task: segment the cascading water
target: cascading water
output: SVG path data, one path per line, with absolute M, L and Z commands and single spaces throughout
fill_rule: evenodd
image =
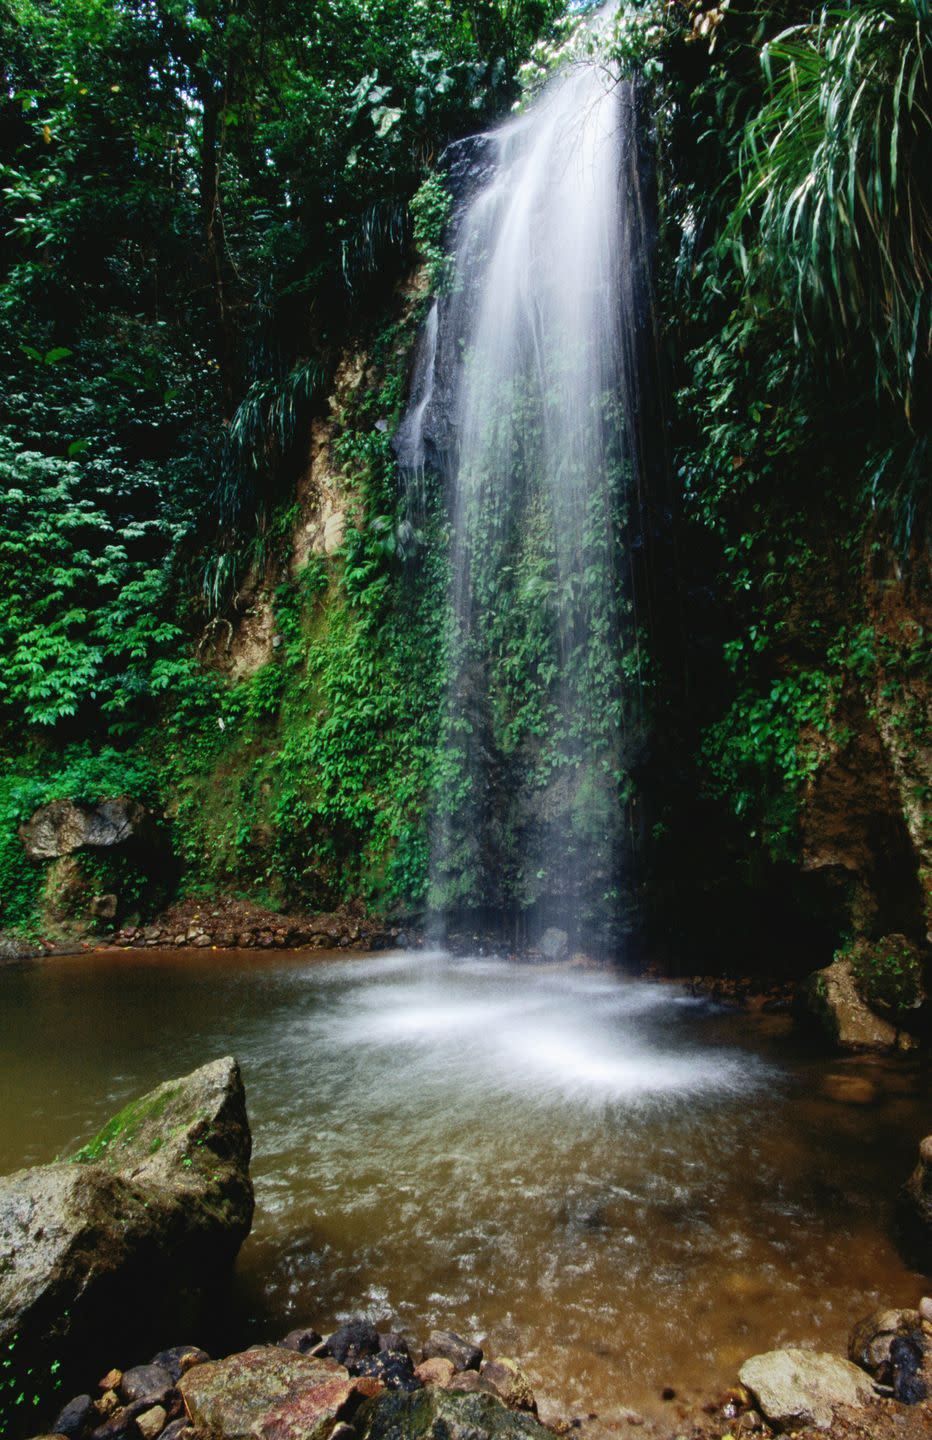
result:
M 568 62 L 522 115 L 465 144 L 472 168 L 453 223 L 453 283 L 430 311 L 418 348 L 410 404 L 396 440 L 413 516 L 423 514 L 425 470 L 432 465 L 443 476 L 452 531 L 448 701 L 432 832 L 432 904 L 437 911 L 524 918 L 524 933 L 555 923 L 574 933 L 612 937 L 623 918 L 630 784 L 638 727 L 638 659 L 631 584 L 631 551 L 638 532 L 641 458 L 637 429 L 647 266 L 633 89 L 599 59 L 597 42 L 588 56 Z M 590 39 L 613 18 L 603 10 Z M 453 168 L 470 170 L 461 147 Z

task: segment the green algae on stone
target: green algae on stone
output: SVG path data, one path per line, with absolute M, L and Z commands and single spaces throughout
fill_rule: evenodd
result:
M 452 1389 L 430 1388 L 408 1393 L 387 1391 L 365 1405 L 353 1422 L 360 1440 L 546 1440 L 550 1433 L 531 1415 L 510 1411 L 499 1398 L 483 1393 L 465 1394 Z
M 135 1143 L 144 1127 L 150 1127 L 162 1117 L 179 1090 L 178 1085 L 171 1082 L 142 1097 L 131 1102 L 105 1124 L 93 1139 L 68 1158 L 72 1164 L 105 1163 L 111 1164 L 124 1157 L 116 1151 L 124 1152 Z M 155 1134 L 149 1142 L 149 1152 L 154 1153 L 164 1142 L 161 1134 Z

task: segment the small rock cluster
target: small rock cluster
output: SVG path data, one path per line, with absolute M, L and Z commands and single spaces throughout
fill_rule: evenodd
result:
M 536 1440 L 546 1434 L 536 1421 L 536 1400 L 520 1365 L 510 1358 L 485 1359 L 482 1349 L 451 1331 L 434 1331 L 415 1357 L 406 1337 L 397 1332 L 379 1333 L 369 1321 L 355 1319 L 324 1339 L 313 1329 L 295 1329 L 276 1345 L 259 1346 L 216 1362 L 197 1346 L 178 1346 L 160 1352 L 148 1363 L 125 1371 L 111 1370 L 99 1381 L 96 1396 L 80 1394 L 61 1409 L 46 1440 L 191 1440 L 208 1434 L 212 1440 L 242 1440 L 249 1435 L 269 1440 L 364 1440 L 372 1427 L 380 1428 L 376 1412 L 380 1398 L 436 1391 L 435 1400 L 418 1406 L 426 1418 L 438 1404 L 448 1423 L 458 1417 L 459 1397 L 482 1396 L 478 1413 L 458 1419 L 475 1433 L 479 1416 L 478 1433 L 507 1440 Z M 524 1418 L 511 1425 L 500 1410 Z
M 148 1364 L 109 1372 L 99 1381 L 96 1398 L 81 1394 L 64 1406 L 45 1440 L 305 1440 L 426 1440 L 441 1433 L 453 1440 L 546 1440 L 549 1431 L 538 1422 L 536 1397 L 518 1361 L 507 1357 L 486 1358 L 479 1346 L 451 1331 L 433 1331 L 421 1348 L 398 1332 L 380 1332 L 370 1322 L 357 1318 L 325 1338 L 312 1328 L 294 1329 L 276 1345 L 262 1345 L 215 1362 L 196 1346 L 177 1346 L 157 1353 Z M 914 1407 L 932 1398 L 932 1299 L 925 1298 L 916 1310 L 879 1310 L 858 1323 L 850 1336 L 848 1358 L 793 1347 L 753 1356 L 741 1367 L 740 1382 L 712 1408 L 740 1434 L 830 1430 L 841 1416 L 850 1416 L 885 1399 Z M 566 1434 L 571 1426 L 556 1424 L 552 1429 Z M 631 1412 L 629 1425 L 645 1423 Z
M 179 1383 L 189 1370 L 208 1361 L 210 1357 L 196 1346 L 177 1346 L 158 1353 L 149 1363 L 123 1371 L 112 1369 L 99 1381 L 96 1395 L 84 1394 L 76 1396 L 61 1409 L 50 1433 L 66 1440 L 152 1440 L 177 1440 L 182 1434 L 190 1434 L 190 1424 L 184 1409 Z
M 314 916 L 286 916 L 230 897 L 219 897 L 207 907 L 190 901 L 179 903 L 151 925 L 127 925 L 115 933 L 116 945 L 143 948 L 303 949 L 325 949 L 348 948 L 364 951 L 386 948 L 399 942 L 400 930 L 368 918 L 354 907 Z

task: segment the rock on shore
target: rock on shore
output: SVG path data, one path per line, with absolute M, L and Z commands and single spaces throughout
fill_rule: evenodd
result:
M 140 1297 L 173 1296 L 199 1287 L 232 1261 L 250 1228 L 254 1197 L 249 1174 L 251 1140 L 239 1067 L 227 1057 L 165 1084 L 127 1106 L 89 1144 L 65 1161 L 23 1170 L 0 1180 L 0 1345 L 19 1371 L 31 1366 L 38 1373 L 55 1359 L 119 1342 L 140 1307 Z
M 547 1440 L 551 1433 L 529 1414 L 512 1412 L 495 1395 L 484 1393 L 469 1394 L 453 1389 L 428 1388 L 412 1393 L 388 1392 L 363 1407 L 353 1426 L 360 1440 L 426 1440 L 442 1436 L 446 1440 Z
M 890 1021 L 874 1013 L 859 993 L 850 959 L 836 959 L 833 964 L 812 974 L 802 992 L 802 1000 L 811 1015 L 822 1027 L 827 1037 L 842 1050 L 854 1052 L 895 1051 L 898 1043 L 898 1031 Z
M 768 1421 L 781 1427 L 812 1425 L 820 1429 L 829 1429 L 836 1410 L 843 1406 L 858 1407 L 868 1404 L 874 1397 L 873 1385 L 865 1373 L 855 1365 L 832 1354 L 789 1348 L 753 1356 L 740 1368 L 740 1382 L 754 1397 L 762 1414 Z
M 277 1440 L 316 1440 L 329 1435 L 336 1422 L 350 1418 L 364 1400 L 381 1391 L 379 1382 L 350 1376 L 349 1371 L 333 1359 L 312 1357 L 276 1346 L 260 1347 L 191 1369 L 180 1381 L 179 1388 L 187 1413 L 197 1430 L 225 1440 L 252 1440 L 256 1436 L 275 1436 Z

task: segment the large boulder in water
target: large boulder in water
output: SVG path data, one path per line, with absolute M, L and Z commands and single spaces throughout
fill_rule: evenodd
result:
M 752 1395 L 766 1420 L 782 1428 L 798 1428 L 809 1425 L 822 1429 L 830 1429 L 836 1410 L 844 1407 L 860 1407 L 870 1403 L 874 1394 L 872 1383 L 864 1372 L 856 1366 L 831 1354 L 791 1348 L 756 1355 L 745 1362 L 739 1373 L 740 1382 Z
M 254 1209 L 249 1171 L 251 1140 L 239 1067 L 228 1057 L 164 1084 L 124 1108 L 90 1143 L 67 1160 L 24 1170 L 0 1179 L 0 1348 L 12 1349 L 17 1370 L 31 1366 L 38 1377 L 65 1353 L 77 1361 L 87 1355 L 101 1358 L 125 1341 L 138 1315 L 171 1318 L 180 1295 L 196 1291 L 231 1263 L 249 1230 Z

